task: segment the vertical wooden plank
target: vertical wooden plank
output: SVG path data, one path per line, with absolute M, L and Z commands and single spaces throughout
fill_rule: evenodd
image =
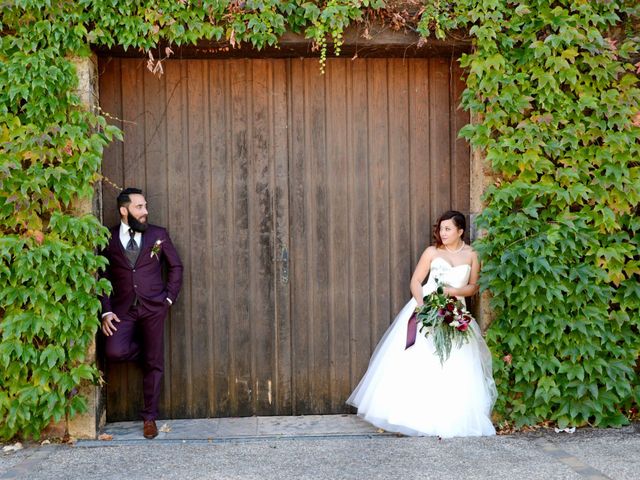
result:
M 141 60 L 129 59 L 122 61 L 122 81 L 123 103 L 122 107 L 124 142 L 124 158 L 123 187 L 135 187 L 146 190 L 145 160 L 144 95 L 144 85 L 143 81 L 144 65 Z
M 371 290 L 376 293 L 371 299 L 372 304 L 371 313 L 373 327 L 371 334 L 372 348 L 376 345 L 391 321 L 391 302 L 388 294 L 390 282 L 389 273 L 389 161 L 388 138 L 389 134 L 387 82 L 387 59 L 369 59 L 368 64 L 368 102 L 369 106 L 368 117 L 369 139 L 369 189 L 371 266 Z
M 357 59 L 349 62 L 350 74 L 348 81 L 348 93 L 351 98 L 348 104 L 349 132 L 349 149 L 347 154 L 349 170 L 349 262 L 351 274 L 349 291 L 350 297 L 350 320 L 351 390 L 356 386 L 366 369 L 372 350 L 372 330 L 370 254 L 369 179 L 368 104 L 367 60 Z
M 433 200 L 431 212 L 434 223 L 441 214 L 451 208 L 451 161 L 450 138 L 450 124 L 449 117 L 450 113 L 449 98 L 449 64 L 447 58 L 430 58 L 430 89 L 429 93 L 430 133 L 431 176 L 430 180 Z
M 411 269 L 414 269 L 420 256 L 426 247 L 432 242 L 432 225 L 435 220 L 432 216 L 430 173 L 432 159 L 430 151 L 430 131 L 431 125 L 429 113 L 429 94 L 430 90 L 429 59 L 411 59 L 409 66 L 409 83 L 411 100 L 409 114 L 410 176 L 411 204 Z
M 213 394 L 211 386 L 213 373 L 207 352 L 212 348 L 209 332 L 209 321 L 212 309 L 211 304 L 212 285 L 211 278 L 211 242 L 209 221 L 211 217 L 210 177 L 207 173 L 210 167 L 209 158 L 209 143 L 208 70 L 204 60 L 190 60 L 186 62 L 188 82 L 187 94 L 189 118 L 188 122 L 189 186 L 191 199 L 189 212 L 184 212 L 188 219 L 191 238 L 190 249 L 192 259 L 191 268 L 187 273 L 191 287 L 191 329 L 189 333 L 191 338 L 189 355 L 192 370 L 191 379 L 191 388 L 192 402 L 189 409 L 189 416 L 197 418 L 208 416 L 208 405 Z
M 233 161 L 230 151 L 231 131 L 229 123 L 230 111 L 230 88 L 228 68 L 228 62 L 221 60 L 213 60 L 209 62 L 210 129 L 209 134 L 211 141 L 211 181 L 212 189 L 211 216 L 213 269 L 212 292 L 213 299 L 212 326 L 213 344 L 208 356 L 214 367 L 213 390 L 214 403 L 211 407 L 210 416 L 231 416 L 230 392 L 231 388 L 230 331 L 230 324 L 233 320 L 234 261 L 233 256 Z
M 168 195 L 167 188 L 167 149 L 165 82 L 165 76 L 157 77 L 145 68 L 143 72 L 144 88 L 144 141 L 146 184 L 145 194 L 150 214 L 149 218 L 152 223 L 164 226 L 167 222 Z
M 349 336 L 345 334 L 348 328 L 349 316 L 349 256 L 348 187 L 349 159 L 346 155 L 348 142 L 347 107 L 347 63 L 351 60 L 339 59 L 331 59 L 327 61 L 326 76 L 326 107 L 327 129 L 326 138 L 329 217 L 328 231 L 329 237 L 329 281 L 328 330 L 330 337 L 330 375 L 329 382 L 330 412 L 346 411 L 347 407 L 344 401 L 349 394 L 350 379 L 348 366 L 349 362 Z
M 409 283 L 411 274 L 410 235 L 409 212 L 407 208 L 411 203 L 411 194 L 409 173 L 410 169 L 409 140 L 409 115 L 408 64 L 412 60 L 400 59 L 390 59 L 388 63 L 389 127 L 389 183 L 390 187 L 389 208 L 390 248 L 390 282 L 391 309 L 393 317 L 400 310 L 410 296 Z
M 310 363 L 312 343 L 311 326 L 311 308 L 310 301 L 311 291 L 315 284 L 311 279 L 309 259 L 311 254 L 308 239 L 311 222 L 307 216 L 310 192 L 307 181 L 309 164 L 306 151 L 305 98 L 308 92 L 304 76 L 305 59 L 292 59 L 290 64 L 288 96 L 289 94 L 290 156 L 290 215 L 291 219 L 290 242 L 291 323 L 292 327 L 292 367 L 293 413 L 298 415 L 311 412 L 310 403 Z
M 252 103 L 251 130 L 251 149 L 250 176 L 253 180 L 250 190 L 250 218 L 251 244 L 250 258 L 252 263 L 250 316 L 251 321 L 252 384 L 253 402 L 252 413 L 262 415 L 271 413 L 271 399 L 275 368 L 274 342 L 275 318 L 273 282 L 274 278 L 273 234 L 272 159 L 270 152 L 270 123 L 271 115 L 269 101 L 273 88 L 271 84 L 272 64 L 269 60 L 254 60 L 249 63 L 251 76 L 248 93 Z
M 274 414 L 279 415 L 292 415 L 292 367 L 293 369 L 290 305 L 290 261 L 283 262 L 283 251 L 290 255 L 291 241 L 289 235 L 290 228 L 289 219 L 290 214 L 289 199 L 289 135 L 292 129 L 289 114 L 289 103 L 287 83 L 291 60 L 273 60 L 274 67 L 272 73 L 272 91 L 270 108 L 272 115 L 270 123 L 272 140 L 269 153 L 273 156 L 274 170 L 274 200 L 275 244 L 274 253 L 277 267 L 274 273 L 276 332 L 274 336 L 275 354 L 275 367 L 274 372 L 277 377 L 273 383 Z
M 190 216 L 184 213 L 189 212 L 191 199 L 189 169 L 189 142 L 188 80 L 187 63 L 183 61 L 172 61 L 165 64 L 167 111 L 167 131 L 170 138 L 167 145 L 168 167 L 168 217 L 167 228 L 171 233 L 172 239 L 181 257 L 185 272 L 182 288 L 178 299 L 171 308 L 171 318 L 166 327 L 170 335 L 170 357 L 165 359 L 165 375 L 170 375 L 172 388 L 169 415 L 174 418 L 187 418 L 193 403 L 191 351 L 192 313 L 191 303 L 192 291 L 191 274 L 193 266 L 191 251 L 192 239 L 190 227 Z
M 123 149 L 123 187 L 137 187 L 146 191 L 145 160 L 145 134 L 144 93 L 143 83 L 144 67 L 140 60 L 130 59 L 122 62 L 122 81 L 123 103 L 122 110 L 124 124 L 123 131 L 125 139 Z M 137 416 L 143 401 L 142 377 L 140 370 L 132 364 L 126 364 L 127 374 L 121 381 L 126 380 L 127 384 L 126 388 L 118 393 L 133 401 L 127 402 L 126 415 L 130 417 Z
M 463 110 L 461 105 L 462 95 L 465 88 L 464 72 L 460 66 L 458 59 L 452 59 L 450 85 L 451 98 L 450 107 L 451 128 L 450 132 L 452 171 L 451 175 L 452 207 L 464 213 L 469 213 L 470 205 L 470 148 L 466 140 L 458 137 L 459 132 L 470 120 L 469 113 Z M 464 233 L 467 240 L 469 231 Z
M 329 412 L 330 370 L 329 365 L 330 361 L 329 354 L 330 347 L 327 308 L 329 303 L 329 267 L 330 257 L 328 231 L 328 197 L 327 186 L 328 178 L 326 144 L 325 77 L 320 73 L 316 61 L 306 58 L 304 73 L 305 89 L 308 93 L 305 97 L 305 129 L 306 159 L 309 164 L 306 181 L 311 195 L 306 214 L 310 222 L 310 228 L 307 233 L 308 249 L 311 255 L 310 266 L 312 270 L 311 285 L 311 308 L 309 312 L 311 321 L 310 331 L 312 340 L 310 351 L 311 398 L 310 405 L 313 412 L 324 413 Z
M 249 256 L 250 235 L 249 226 L 249 196 L 248 187 L 253 181 L 249 164 L 250 132 L 248 93 L 249 83 L 247 72 L 250 60 L 230 60 L 231 109 L 232 119 L 231 153 L 233 161 L 234 231 L 233 236 L 235 240 L 234 245 L 234 319 L 231 330 L 233 377 L 234 385 L 233 390 L 232 415 L 251 415 L 252 408 L 251 388 L 252 384 L 251 371 L 251 363 L 250 304 L 250 278 L 255 272 L 251 271 L 251 264 Z
M 167 177 L 167 142 L 166 119 L 165 76 L 157 77 L 148 70 L 143 69 L 144 90 L 144 134 L 146 174 L 147 178 L 145 195 L 148 203 L 149 221 L 155 224 L 166 226 L 168 220 L 167 216 L 168 202 Z M 160 411 L 162 415 L 170 409 L 168 402 L 171 394 L 171 375 L 164 375 L 162 393 L 160 400 Z M 165 359 L 169 358 L 170 346 L 170 333 L 167 327 L 164 338 Z M 166 325 L 172 320 L 168 319 Z
M 123 142 L 119 140 L 114 140 L 104 148 L 102 167 L 102 173 L 106 180 L 102 182 L 103 221 L 104 225 L 113 226 L 120 222 L 116 201 L 119 190 L 111 184 L 122 186 L 124 182 L 123 147 Z M 99 58 L 99 81 L 100 103 L 103 115 L 107 118 L 108 123 L 123 130 L 122 112 L 121 67 L 121 58 Z
M 116 201 L 119 190 L 108 182 L 113 182 L 120 186 L 124 183 L 124 160 L 123 143 L 117 140 L 105 148 L 102 171 L 108 181 L 103 183 L 103 222 L 109 226 L 117 225 L 120 221 Z M 100 60 L 99 67 L 101 73 L 99 87 L 101 93 L 100 102 L 103 112 L 108 115 L 109 123 L 123 129 L 122 114 L 122 60 L 114 58 Z M 117 421 L 126 419 L 128 411 L 132 410 L 131 402 L 127 393 L 129 384 L 128 375 L 129 365 L 122 364 L 106 363 L 106 381 L 107 421 Z M 135 405 L 139 405 L 140 400 L 136 399 Z M 137 378 L 132 374 L 132 381 Z

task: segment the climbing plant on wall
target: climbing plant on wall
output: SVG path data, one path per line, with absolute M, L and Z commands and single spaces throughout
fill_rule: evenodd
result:
M 445 28 L 468 26 L 477 48 L 460 60 L 468 75 L 463 105 L 481 118 L 477 124 L 465 126 L 462 133 L 474 147 L 485 152 L 496 182 L 485 191 L 486 207 L 477 220 L 486 235 L 475 244 L 484 263 L 480 283 L 492 293 L 491 305 L 496 317 L 486 337 L 495 356 L 494 371 L 500 394 L 495 410 L 501 420 L 521 426 L 551 420 L 560 426 L 589 424 L 603 426 L 626 424 L 640 398 L 640 385 L 634 369 L 640 350 L 640 100 L 638 53 L 638 2 L 610 1 L 538 1 L 525 2 L 463 1 L 434 10 L 426 21 Z
M 461 28 L 474 38 L 475 49 L 461 60 L 468 73 L 463 105 L 482 119 L 463 131 L 474 147 L 485 152 L 496 179 L 485 195 L 486 208 L 478 221 L 488 234 L 476 245 L 484 261 L 483 286 L 492 292 L 496 319 L 488 335 L 493 352 L 500 397 L 496 411 L 502 420 L 522 425 L 550 420 L 562 425 L 614 425 L 624 423 L 640 394 L 633 368 L 638 355 L 640 306 L 639 267 L 639 92 L 637 84 L 637 5 L 632 1 L 433 1 L 384 4 L 379 0 L 149 1 L 90 0 L 51 2 L 16 0 L 6 2 L 0 15 L 0 381 L 0 437 L 37 436 L 48 423 L 87 408 L 75 389 L 84 381 L 97 381 L 98 371 L 84 359 L 98 326 L 98 295 L 110 286 L 94 276 L 104 262 L 94 251 L 106 242 L 106 231 L 92 215 L 77 215 L 73 206 L 92 195 L 95 182 L 99 181 L 103 147 L 122 134 L 98 113 L 84 108 L 75 92 L 77 81 L 71 57 L 89 55 L 93 45 L 116 46 L 153 53 L 161 43 L 170 46 L 206 40 L 225 41 L 233 48 L 274 46 L 285 31 L 300 32 L 316 44 L 322 66 L 329 47 L 339 49 L 344 29 L 375 10 L 377 18 L 393 17 L 395 25 L 418 29 L 425 37 Z M 418 19 L 417 24 L 397 22 L 402 18 Z

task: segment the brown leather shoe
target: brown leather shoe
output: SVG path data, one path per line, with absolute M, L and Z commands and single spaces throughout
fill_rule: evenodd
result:
M 156 437 L 158 435 L 158 431 L 155 420 L 145 420 L 144 423 L 143 429 L 143 433 L 144 437 L 148 439 L 152 439 Z

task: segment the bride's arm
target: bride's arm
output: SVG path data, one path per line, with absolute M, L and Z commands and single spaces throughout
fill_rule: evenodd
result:
M 479 289 L 478 280 L 480 267 L 476 252 L 472 252 L 471 266 L 471 270 L 469 279 L 469 283 L 465 286 L 460 288 L 446 287 L 444 289 L 444 294 L 462 297 L 469 297 L 475 295 Z
M 423 252 L 410 281 L 410 288 L 412 295 L 416 301 L 418 306 L 423 305 L 423 293 L 422 284 L 429 272 L 431 263 L 435 249 L 432 245 Z

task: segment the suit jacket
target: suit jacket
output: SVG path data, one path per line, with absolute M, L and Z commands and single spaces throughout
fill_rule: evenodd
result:
M 137 296 L 139 303 L 151 311 L 157 311 L 167 308 L 166 298 L 176 301 L 182 282 L 183 267 L 178 254 L 165 228 L 149 224 L 147 230 L 143 233 L 141 249 L 135 265 L 131 266 L 119 237 L 120 224 L 110 229 L 111 237 L 108 244 L 101 254 L 108 259 L 108 264 L 102 276 L 110 281 L 113 289 L 109 296 L 104 295 L 100 298 L 103 313 L 112 312 L 119 316 L 128 310 Z M 161 263 L 165 263 L 167 267 L 167 282 L 163 280 Z M 160 240 L 159 251 L 157 255 L 152 255 L 152 247 Z

